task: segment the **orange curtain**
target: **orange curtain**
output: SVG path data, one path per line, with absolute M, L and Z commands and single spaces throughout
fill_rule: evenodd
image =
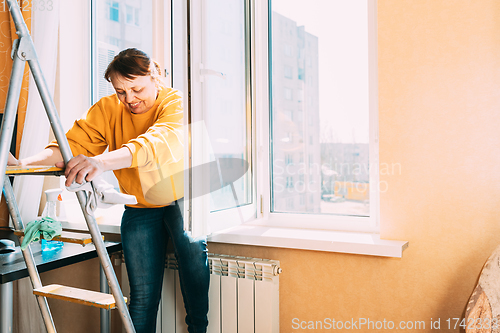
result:
M 7 7 L 7 1 L 1 1 L 0 4 L 0 113 L 4 113 L 6 99 L 8 90 L 12 65 L 11 53 L 13 40 L 17 39 L 16 30 L 9 11 Z M 28 67 L 26 66 L 24 74 L 18 109 L 16 141 L 16 156 L 18 156 L 27 106 L 29 77 L 28 71 Z M 31 29 L 31 0 L 17 0 L 21 8 L 24 19 L 29 30 Z M 0 206 L 0 226 L 8 227 L 8 211 L 3 197 Z

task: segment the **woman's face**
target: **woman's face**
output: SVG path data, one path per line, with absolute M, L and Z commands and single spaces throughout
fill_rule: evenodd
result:
M 154 105 L 156 100 L 158 91 L 154 79 L 150 76 L 138 76 L 130 80 L 118 74 L 114 74 L 110 78 L 113 86 L 119 99 L 130 112 L 134 114 L 140 114 L 145 113 L 151 109 Z

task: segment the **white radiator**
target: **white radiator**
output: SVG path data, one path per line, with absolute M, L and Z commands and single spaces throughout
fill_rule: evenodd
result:
M 278 261 L 261 259 L 209 254 L 210 277 L 209 306 L 209 320 L 208 333 L 279 333 L 279 274 L 281 270 Z M 187 327 L 185 323 L 185 311 L 178 278 L 177 263 L 172 253 L 167 259 L 161 302 L 157 322 L 157 332 L 166 333 L 187 333 Z

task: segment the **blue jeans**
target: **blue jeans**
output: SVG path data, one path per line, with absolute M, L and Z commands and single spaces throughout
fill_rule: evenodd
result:
M 165 257 L 168 240 L 172 241 L 179 269 L 180 284 L 187 314 L 186 321 L 189 333 L 205 333 L 208 323 L 207 314 L 208 308 L 209 270 L 207 256 L 207 245 L 205 240 L 194 240 L 183 230 L 183 218 L 177 201 L 174 205 L 158 208 L 126 208 L 122 218 L 121 229 L 121 236 L 123 249 L 130 285 L 130 299 L 129 310 L 137 333 L 155 332 L 158 307 L 160 299 L 165 265 Z

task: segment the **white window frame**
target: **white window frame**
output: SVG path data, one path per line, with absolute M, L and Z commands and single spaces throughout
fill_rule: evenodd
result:
M 251 0 L 252 25 L 251 44 L 252 86 L 253 114 L 252 123 L 255 122 L 255 136 L 253 142 L 254 172 L 256 201 L 260 207 L 252 206 L 245 215 L 246 226 L 261 226 L 287 228 L 373 232 L 379 232 L 379 195 L 377 190 L 378 178 L 378 102 L 377 79 L 377 59 L 376 0 L 367 0 L 369 5 L 369 43 L 370 61 L 369 72 L 370 147 L 370 217 L 342 216 L 311 214 L 275 213 L 270 211 L 271 190 L 270 183 L 270 129 L 269 116 L 270 108 L 269 93 L 269 74 L 274 70 L 269 68 L 268 61 L 269 33 L 269 7 L 267 1 Z M 201 61 L 200 56 L 195 50 L 202 47 L 203 40 L 201 28 L 203 17 L 203 0 L 192 0 L 190 4 L 190 29 L 192 33 L 189 39 L 191 50 L 190 69 L 192 74 L 191 83 L 191 122 L 203 120 L 201 103 L 202 93 L 199 74 Z M 187 212 L 193 228 L 209 234 L 211 230 L 234 226 L 241 223 L 241 214 L 237 216 L 233 210 L 207 214 L 209 205 L 207 197 L 193 199 L 191 208 Z M 200 133 L 192 132 L 192 160 L 202 161 L 206 156 L 206 147 Z M 218 220 L 219 227 L 207 227 L 211 220 Z M 252 212 L 257 212 L 257 217 L 252 220 Z
M 270 145 L 270 118 L 271 106 L 269 98 L 270 91 L 269 84 L 269 76 L 274 70 L 268 67 L 268 52 L 271 42 L 269 38 L 270 9 L 268 1 L 255 1 L 254 44 L 256 49 L 254 90 L 256 95 L 257 138 L 256 146 L 259 150 L 257 159 L 258 195 L 262 198 L 261 217 L 246 225 L 286 228 L 309 229 L 337 231 L 349 231 L 379 233 L 379 193 L 378 189 L 379 179 L 378 128 L 378 89 L 377 60 L 377 14 L 376 10 L 377 0 L 368 0 L 368 9 L 369 95 L 370 151 L 370 217 L 340 216 L 321 214 L 313 214 L 275 213 L 270 210 L 271 203 Z
M 189 29 L 191 34 L 189 38 L 190 56 L 188 60 L 190 68 L 190 110 L 186 115 L 189 120 L 189 131 L 191 146 L 188 152 L 192 163 L 186 170 L 196 169 L 192 166 L 199 166 L 210 162 L 210 151 L 203 121 L 207 116 L 203 106 L 203 75 L 201 71 L 216 71 L 216 69 L 204 68 L 202 51 L 205 47 L 203 35 L 206 31 L 203 26 L 205 11 L 204 6 L 205 2 L 201 0 L 193 0 L 189 2 L 189 8 L 183 7 L 189 16 Z M 186 210 L 185 221 L 194 237 L 206 235 L 216 231 L 232 227 L 256 218 L 257 205 L 256 184 L 254 163 L 255 159 L 255 128 L 254 124 L 255 100 L 252 91 L 253 87 L 247 83 L 247 105 L 252 105 L 247 110 L 247 130 L 252 144 L 248 153 L 252 157 L 249 170 L 254 175 L 251 180 L 252 192 L 252 198 L 251 203 L 234 208 L 213 212 L 209 212 L 210 194 L 194 198 L 185 195 Z M 250 31 L 245 31 L 247 39 L 246 46 L 253 51 L 252 41 L 250 35 L 252 29 L 250 20 L 252 7 L 252 0 L 245 0 L 246 6 L 245 14 L 250 26 Z M 209 177 L 203 174 L 189 172 L 190 184 L 198 184 L 195 186 L 208 186 Z M 247 61 L 253 69 L 253 56 L 247 52 Z M 247 67 L 247 78 L 254 73 Z M 179 37 L 174 34 L 174 46 Z M 181 13 L 180 9 L 174 13 L 174 17 Z M 253 82 L 253 77 L 248 81 Z M 176 9 L 174 0 L 174 11 Z M 174 66 L 174 70 L 178 69 Z

